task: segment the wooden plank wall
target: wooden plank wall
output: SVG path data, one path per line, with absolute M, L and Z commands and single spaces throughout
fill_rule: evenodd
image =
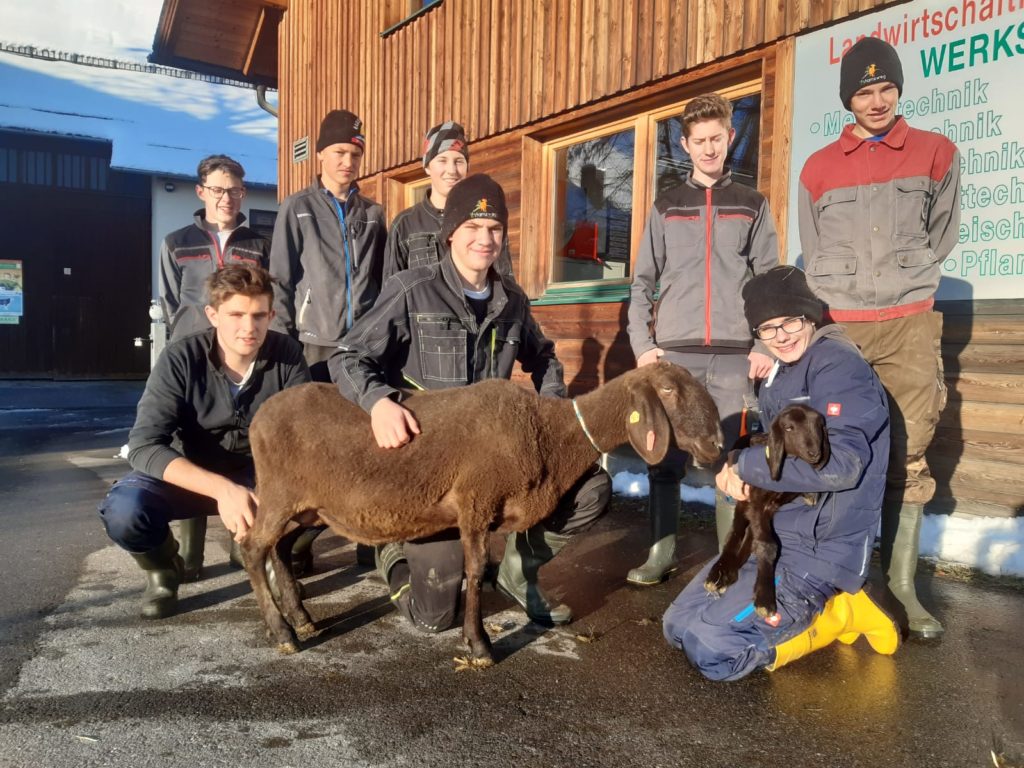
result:
M 446 0 L 382 38 L 386 23 L 386 5 L 376 0 L 291 0 L 279 29 L 280 41 L 281 144 L 279 190 L 286 195 L 307 184 L 313 172 L 311 161 L 294 166 L 289 155 L 293 141 L 307 135 L 314 143 L 319 120 L 327 110 L 343 106 L 358 113 L 366 123 L 368 145 L 363 172 L 369 175 L 407 163 L 419 156 L 424 130 L 446 118 L 460 121 L 474 141 L 498 134 L 853 14 L 890 4 L 893 0 L 796 0 L 710 0 L 683 2 L 676 0 Z

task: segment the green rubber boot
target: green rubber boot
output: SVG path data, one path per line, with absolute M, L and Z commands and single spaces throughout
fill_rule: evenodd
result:
M 719 553 L 723 551 L 724 546 L 732 527 L 735 514 L 736 501 L 731 500 L 719 491 L 715 491 L 715 519 Z
M 141 617 L 145 619 L 161 619 L 172 615 L 176 612 L 178 587 L 181 581 L 183 570 L 182 558 L 178 556 L 178 543 L 169 530 L 167 536 L 161 545 L 155 549 L 139 554 L 131 553 L 133 558 L 147 575 L 147 585 L 143 597 Z
M 918 562 L 920 532 L 923 514 L 923 504 L 903 504 L 887 501 L 883 504 L 880 546 L 881 565 L 889 589 L 906 610 L 910 635 L 927 639 L 936 638 L 944 634 L 944 627 L 919 602 L 914 581 Z
M 208 520 L 206 516 L 197 517 L 179 521 L 179 553 L 183 562 L 183 582 L 191 582 L 199 580 L 203 563 L 206 532 Z
M 548 562 L 563 549 L 571 537 L 547 531 L 540 524 L 523 533 L 512 533 L 507 538 L 504 556 L 498 570 L 496 585 L 501 592 L 519 604 L 533 621 L 545 625 L 565 624 L 572 620 L 572 609 L 563 604 L 553 604 L 541 591 L 538 581 L 538 573 L 541 566 Z
M 327 526 L 315 526 L 303 529 L 293 544 L 291 552 L 291 560 L 292 572 L 296 578 L 307 575 L 313 571 L 313 562 L 312 545 L 315 539 L 325 530 Z
M 639 567 L 630 570 L 627 575 L 627 583 L 637 586 L 652 586 L 660 583 L 678 568 L 675 554 L 680 508 L 680 485 L 678 481 L 652 480 L 650 486 L 649 507 L 651 538 L 652 542 L 646 562 Z

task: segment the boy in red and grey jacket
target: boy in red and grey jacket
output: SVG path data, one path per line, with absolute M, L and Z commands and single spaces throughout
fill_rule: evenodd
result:
M 826 304 L 828 321 L 841 323 L 875 370 L 890 397 L 892 448 L 882 519 L 881 556 L 889 587 L 906 608 L 910 633 L 924 637 L 938 637 L 944 629 L 918 602 L 914 585 L 923 505 L 933 497 L 935 485 L 924 457 L 946 397 L 940 354 L 942 316 L 932 310 L 942 261 L 958 242 L 960 211 L 960 163 L 958 149 L 943 135 L 911 128 L 896 111 L 903 84 L 902 65 L 893 46 L 870 36 L 851 47 L 840 64 L 840 99 L 856 118 L 835 141 L 810 157 L 800 173 L 799 228 L 808 284 Z
M 767 202 L 759 192 L 734 181 L 724 165 L 734 135 L 731 104 L 718 94 L 706 94 L 690 101 L 683 112 L 681 144 L 693 161 L 693 169 L 682 184 L 660 195 L 652 207 L 636 261 L 628 317 L 628 334 L 639 367 L 662 359 L 685 368 L 703 383 L 715 401 L 721 417 L 725 444 L 731 446 L 739 435 L 745 396 L 750 388 L 749 380 L 766 376 L 771 367 L 771 357 L 753 349 L 752 333 L 743 318 L 741 288 L 754 275 L 764 273 L 778 264 L 777 236 Z M 627 580 L 634 585 L 654 585 L 674 569 L 683 458 L 677 454 L 649 470 L 652 546 L 646 564 L 629 572 Z M 731 525 L 734 502 L 721 494 L 716 494 L 716 519 L 720 544 Z M 655 284 L 660 285 L 657 315 L 652 334 Z

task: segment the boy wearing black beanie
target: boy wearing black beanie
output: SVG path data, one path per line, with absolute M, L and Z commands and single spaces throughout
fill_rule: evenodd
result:
M 911 128 L 896 109 L 905 84 L 898 52 L 884 40 L 866 36 L 849 49 L 841 62 L 839 96 L 843 105 L 853 113 L 854 123 L 846 126 L 838 140 L 811 156 L 802 169 L 798 204 L 800 237 L 809 286 L 827 306 L 827 320 L 841 323 L 875 369 L 890 398 L 893 412 L 903 415 L 892 423 L 892 452 L 882 521 L 881 556 L 889 587 L 906 608 L 911 635 L 935 638 L 944 628 L 917 600 L 914 584 L 923 507 L 934 495 L 935 485 L 924 457 L 946 398 L 938 352 L 943 318 L 932 310 L 942 262 L 958 242 L 960 210 L 960 159 L 956 147 L 941 134 Z
M 511 377 L 516 362 L 531 376 L 534 387 L 542 396 L 565 397 L 563 369 L 555 355 L 554 344 L 544 336 L 533 317 L 527 297 L 510 277 L 493 268 L 505 244 L 509 213 L 503 190 L 491 177 L 477 173 L 458 182 L 447 196 L 437 238 L 443 248 L 439 261 L 401 271 L 387 279 L 378 302 L 351 328 L 330 360 L 331 373 L 343 395 L 369 412 L 375 439 L 381 448 L 402 450 L 420 431 L 414 415 L 401 404 L 409 388 L 433 390 L 468 385 L 487 379 Z M 537 569 L 560 551 L 571 538 L 603 514 L 612 488 L 607 474 L 595 465 L 564 498 L 551 518 L 526 532 L 510 534 L 496 581 L 499 589 L 518 603 L 534 621 L 549 624 L 567 623 L 572 617 L 569 607 L 548 601 L 537 584 Z M 431 633 L 447 629 L 457 617 L 463 572 L 462 547 L 456 535 L 383 546 L 378 552 L 379 569 L 397 608 L 417 628 Z M 505 425 L 493 419 L 488 428 L 500 431 Z
M 275 279 L 274 328 L 301 341 L 313 381 L 330 382 L 327 359 L 355 320 L 372 306 L 380 291 L 387 231 L 383 207 L 360 193 L 357 179 L 365 147 L 364 126 L 360 118 L 348 110 L 331 110 L 322 120 L 315 145 L 319 173 L 309 186 L 287 197 L 279 208 L 270 249 L 270 270 Z M 311 569 L 311 543 L 324 527 L 313 527 L 299 536 L 292 550 L 293 569 L 297 574 Z M 360 561 L 366 563 L 367 551 L 361 544 L 357 551 Z

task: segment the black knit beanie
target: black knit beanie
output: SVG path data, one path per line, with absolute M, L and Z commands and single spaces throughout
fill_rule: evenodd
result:
M 508 213 L 504 191 L 491 177 L 485 174 L 474 174 L 458 182 L 449 192 L 443 212 L 439 240 L 445 244 L 459 226 L 470 219 L 488 219 L 498 221 L 507 231 Z
M 904 77 L 901 62 L 895 49 L 888 43 L 876 37 L 865 37 L 852 46 L 842 59 L 840 74 L 840 96 L 843 106 L 849 110 L 852 97 L 860 89 L 866 86 L 882 82 L 892 82 L 902 97 Z
M 463 126 L 453 121 L 447 121 L 430 129 L 425 136 L 423 150 L 423 164 L 425 169 L 434 157 L 446 151 L 453 150 L 461 153 L 468 161 L 469 157 L 468 144 Z
M 742 292 L 744 303 L 744 311 L 749 327 L 755 329 L 766 321 L 774 318 L 804 316 L 816 325 L 820 325 L 823 313 L 823 306 L 820 300 L 812 293 L 807 284 L 805 273 L 796 267 L 782 265 L 755 276 L 744 285 Z
M 359 117 L 346 110 L 332 110 L 322 120 L 316 146 L 316 151 L 321 152 L 327 147 L 339 143 L 349 143 L 357 146 L 361 149 L 365 149 L 365 139 L 362 133 L 363 124 Z

